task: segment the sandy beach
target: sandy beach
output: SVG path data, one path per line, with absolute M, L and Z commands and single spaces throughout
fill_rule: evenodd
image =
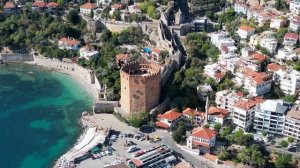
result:
M 82 67 L 74 63 L 70 63 L 59 61 L 61 60 L 47 58 L 42 56 L 34 56 L 34 61 L 23 62 L 30 65 L 40 66 L 40 67 L 55 71 L 69 75 L 75 80 L 80 83 L 85 90 L 91 95 L 94 100 L 95 101 L 99 99 L 98 94 L 98 93 L 101 88 L 101 86 L 99 82 L 96 77 L 94 83 L 91 81 L 94 76 L 91 75 L 91 70 Z

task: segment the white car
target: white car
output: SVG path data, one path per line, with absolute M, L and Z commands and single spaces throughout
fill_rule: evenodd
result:
M 105 152 L 101 152 L 102 157 L 103 156 L 106 156 L 106 153 Z
M 134 144 L 134 146 L 129 147 L 127 150 L 128 153 L 133 152 L 137 150 L 137 148 Z

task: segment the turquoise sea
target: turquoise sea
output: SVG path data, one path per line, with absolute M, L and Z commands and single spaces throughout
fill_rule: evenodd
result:
M 40 68 L 22 64 L 16 64 L 12 65 L 0 65 L 0 168 L 44 168 L 51 167 L 56 160 L 73 145 L 81 132 L 81 128 L 78 122 L 83 111 L 87 110 L 91 110 L 93 100 L 91 95 L 88 95 L 81 85 L 69 76 Z

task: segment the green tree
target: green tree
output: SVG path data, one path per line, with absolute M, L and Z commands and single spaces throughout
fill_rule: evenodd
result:
M 75 25 L 79 24 L 80 22 L 80 16 L 78 15 L 78 11 L 73 9 L 74 10 L 69 11 L 69 13 L 67 15 L 67 20 L 71 23 Z
M 278 156 L 275 162 L 275 167 L 278 168 L 284 168 L 289 167 L 289 164 L 292 160 L 292 156 L 290 155 L 285 155 L 282 154 L 278 155 Z
M 214 20 L 214 13 L 211 11 L 206 11 L 205 14 L 205 16 L 212 20 Z
M 221 146 L 220 148 L 219 146 L 218 153 L 218 158 L 223 161 L 228 160 L 230 155 L 225 146 Z
M 221 124 L 220 123 L 216 123 L 214 126 L 214 130 L 218 132 L 219 132 L 219 131 L 221 128 Z
M 57 2 L 59 5 L 60 6 L 64 6 L 65 2 L 65 0 L 57 0 Z
M 281 43 L 282 41 L 283 43 L 283 39 L 285 35 L 288 31 L 288 29 L 286 28 L 280 28 L 275 35 L 277 40 Z
M 128 122 L 131 126 L 132 126 L 136 128 L 140 127 L 145 124 L 147 124 L 148 118 L 148 116 L 149 118 L 148 113 L 144 112 L 139 112 L 135 113 L 130 116 L 129 115 Z
M 293 95 L 286 95 L 283 97 L 282 98 L 285 102 L 294 103 L 297 99 L 297 97 Z
M 288 137 L 288 139 L 287 139 L 289 143 L 293 143 L 294 142 L 294 138 L 292 137 Z
M 267 136 L 267 132 L 265 131 L 263 131 L 262 134 L 264 137 Z
M 185 140 L 186 133 L 186 129 L 184 124 L 182 121 L 178 123 L 178 128 L 172 133 L 172 137 L 175 142 L 179 143 Z
M 283 148 L 286 148 L 289 144 L 287 141 L 283 140 L 280 142 L 280 146 Z

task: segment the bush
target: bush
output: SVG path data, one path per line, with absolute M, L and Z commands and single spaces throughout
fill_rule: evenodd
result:
M 262 134 L 264 137 L 267 136 L 267 132 L 265 131 L 263 131 Z
M 285 148 L 290 144 L 286 141 L 284 140 L 280 142 L 280 146 L 283 148 Z
M 148 118 L 148 113 L 144 112 L 136 112 L 138 113 L 133 113 L 128 119 L 128 121 L 129 125 L 130 125 L 136 128 L 141 127 L 143 125 L 147 124 Z
M 185 140 L 186 130 L 185 126 L 183 122 L 179 122 L 178 125 L 178 129 L 177 127 L 176 131 L 173 132 L 172 137 L 175 142 L 179 143 Z
M 220 128 L 221 128 L 221 124 L 219 123 L 218 123 L 214 125 L 214 130 L 218 132 L 219 132 Z
M 289 143 L 293 143 L 294 142 L 294 138 L 292 137 L 288 137 L 288 139 L 287 139 Z

